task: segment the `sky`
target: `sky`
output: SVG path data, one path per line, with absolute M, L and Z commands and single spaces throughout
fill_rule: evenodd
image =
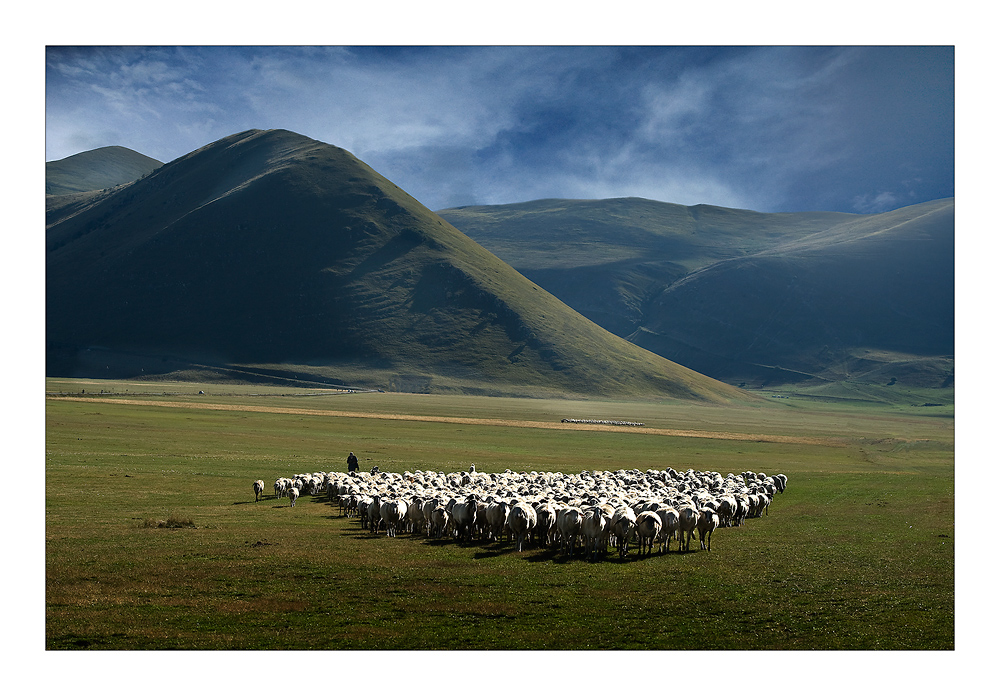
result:
M 165 162 L 234 133 L 253 128 L 283 128 L 346 149 L 433 210 L 462 205 L 514 203 L 543 198 L 593 199 L 632 196 L 688 205 L 707 204 L 769 212 L 823 210 L 873 214 L 955 194 L 955 51 L 953 46 L 467 46 L 152 46 L 107 47 L 49 44 L 45 50 L 45 158 L 48 162 L 102 146 L 120 145 Z

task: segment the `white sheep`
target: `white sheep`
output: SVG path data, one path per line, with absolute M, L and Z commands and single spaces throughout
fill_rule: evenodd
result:
M 431 526 L 430 531 L 432 536 L 436 538 L 441 538 L 450 523 L 450 515 L 444 505 L 439 505 L 431 512 Z
M 260 498 L 263 493 L 264 489 L 264 481 L 259 479 L 253 482 L 253 488 L 255 495 L 255 502 L 259 501 Z
M 487 505 L 487 521 L 489 525 L 491 538 L 495 539 L 502 543 L 503 539 L 503 531 L 505 527 L 508 514 L 510 510 L 510 504 L 503 500 L 497 500 Z
M 688 504 L 684 504 L 678 508 L 679 520 L 679 551 L 689 551 L 691 540 L 695 533 L 699 516 L 699 511 L 694 505 Z
M 556 511 L 554 506 L 548 502 L 539 502 L 534 507 L 537 521 L 535 531 L 540 544 L 544 546 L 550 546 L 553 541 L 553 537 L 556 530 Z
M 294 486 L 290 486 L 287 491 L 287 495 L 290 501 L 290 507 L 294 507 L 297 499 L 300 493 L 298 488 Z
M 712 533 L 719 525 L 719 518 L 717 513 L 710 508 L 705 507 L 700 511 L 697 523 L 697 529 L 701 545 L 701 549 L 711 551 L 710 541 Z
M 557 515 L 557 525 L 560 536 L 561 551 L 572 557 L 577 538 L 580 534 L 583 517 L 583 512 L 577 507 L 568 507 L 559 511 Z
M 407 505 L 404 500 L 394 499 L 382 503 L 379 510 L 380 516 L 386 527 L 387 536 L 396 538 L 398 529 L 405 521 L 407 513 Z
M 464 539 L 471 542 L 476 522 L 476 517 L 478 510 L 477 500 L 474 494 L 470 494 L 464 501 L 459 502 L 455 502 L 450 511 L 452 522 L 456 530 L 458 539 L 462 540 Z
M 581 532 L 584 538 L 586 552 L 592 560 L 597 560 L 598 551 L 606 548 L 606 532 L 610 519 L 605 517 L 602 509 L 598 506 L 594 506 L 585 511 L 581 524 Z
M 662 526 L 662 522 L 657 512 L 648 510 L 640 513 L 636 517 L 634 528 L 639 542 L 639 556 L 652 554 L 653 546 L 661 531 Z
M 670 538 L 678 538 L 680 519 L 678 511 L 672 507 L 659 508 L 656 512 L 661 519 L 660 546 L 660 553 L 669 552 Z
M 506 520 L 506 525 L 510 530 L 511 537 L 515 540 L 515 545 L 516 551 L 520 552 L 524 550 L 525 544 L 529 536 L 534 529 L 537 522 L 537 517 L 533 508 L 527 502 L 518 502 L 512 506 Z

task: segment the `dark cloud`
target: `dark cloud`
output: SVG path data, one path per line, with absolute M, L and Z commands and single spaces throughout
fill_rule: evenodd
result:
M 165 161 L 237 131 L 252 128 L 285 128 L 346 148 L 433 209 L 462 204 L 515 202 L 542 197 L 595 198 L 632 195 L 685 204 L 706 203 L 767 211 L 820 209 L 865 212 L 954 195 L 954 50 L 950 47 L 484 47 L 268 47 L 48 48 L 46 76 L 46 158 L 52 160 L 102 145 L 123 145 Z

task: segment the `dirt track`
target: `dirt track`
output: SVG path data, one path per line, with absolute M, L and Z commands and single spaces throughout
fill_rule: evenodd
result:
M 842 444 L 832 439 L 823 438 L 708 431 L 668 429 L 645 427 L 619 426 L 556 422 L 421 415 L 382 413 L 375 413 L 265 406 L 163 401 L 117 398 L 75 397 L 50 397 L 68 401 L 205 410 L 250 412 L 327 417 L 356 418 L 447 423 L 475 425 L 548 429 L 557 430 L 578 430 L 628 433 L 745 441 L 821 445 L 835 445 Z

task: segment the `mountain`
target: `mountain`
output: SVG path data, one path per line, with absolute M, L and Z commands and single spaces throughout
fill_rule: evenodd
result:
M 105 189 L 136 180 L 159 167 L 164 163 L 124 147 L 110 146 L 92 150 L 54 161 L 46 162 L 46 195 L 75 194 Z
M 755 385 L 854 379 L 928 387 L 949 385 L 953 376 L 954 330 L 954 199 L 936 201 L 877 215 L 814 212 L 770 214 L 708 206 L 682 206 L 634 198 L 597 201 L 546 200 L 505 206 L 480 206 L 443 210 L 439 214 L 575 309 L 609 330 L 667 358 L 729 383 Z
M 653 395 L 717 401 L 749 398 L 744 392 L 672 363 L 598 327 L 511 268 L 345 150 L 283 130 L 252 130 L 227 137 L 171 162 L 135 182 L 104 192 L 73 211 L 50 211 L 47 233 L 47 368 L 50 375 L 135 376 L 196 369 L 425 391 L 452 389 L 490 393 Z

